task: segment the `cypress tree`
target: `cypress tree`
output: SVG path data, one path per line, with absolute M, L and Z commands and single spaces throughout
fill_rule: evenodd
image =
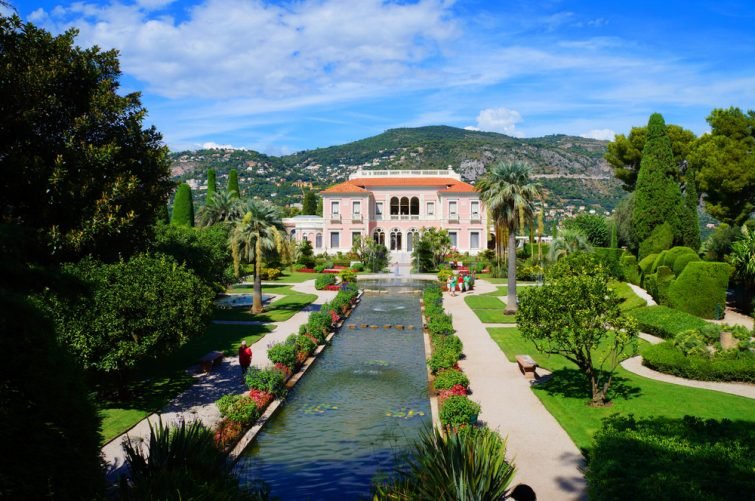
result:
M 682 242 L 680 210 L 683 206 L 683 202 L 680 189 L 674 178 L 676 167 L 666 126 L 662 115 L 655 113 L 650 118 L 648 124 L 647 140 L 644 147 L 635 192 L 635 202 L 631 220 L 639 244 L 648 238 L 656 227 L 667 222 L 674 229 L 674 242 Z
M 696 179 L 694 169 L 689 168 L 686 175 L 684 206 L 681 229 L 682 229 L 682 238 L 684 246 L 697 250 L 701 245 L 699 222 L 697 209 L 698 203 L 698 194 L 696 188 Z
M 207 173 L 207 188 L 205 204 L 209 202 L 216 191 L 216 171 L 213 169 L 209 169 Z
M 317 212 L 317 198 L 314 192 L 309 190 L 304 193 L 302 214 L 307 215 L 315 215 Z
M 194 212 L 191 188 L 186 183 L 182 183 L 178 187 L 174 201 L 173 207 L 173 211 L 171 220 L 171 224 L 181 226 L 194 226 Z
M 610 243 L 610 248 L 616 249 L 618 246 L 617 224 L 615 221 L 611 221 L 610 226 L 611 224 Z
M 240 191 L 238 179 L 238 173 L 236 169 L 231 169 L 229 173 L 228 183 L 227 190 L 230 195 L 235 198 L 240 198 L 241 193 Z

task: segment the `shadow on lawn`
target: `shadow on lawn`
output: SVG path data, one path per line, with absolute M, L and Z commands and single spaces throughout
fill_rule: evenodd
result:
M 545 382 L 537 385 L 539 389 L 551 395 L 556 396 L 589 400 L 591 395 L 591 390 L 589 381 L 585 375 L 576 369 L 564 368 L 554 371 Z M 630 385 L 629 379 L 614 374 L 612 382 L 608 393 L 609 401 L 618 398 L 627 400 L 641 396 L 641 389 Z

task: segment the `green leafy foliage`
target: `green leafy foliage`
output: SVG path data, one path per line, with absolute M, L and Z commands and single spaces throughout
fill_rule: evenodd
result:
M 235 169 L 231 169 L 228 175 L 228 181 L 226 190 L 231 196 L 239 199 L 241 195 L 241 191 L 239 187 L 238 175 L 238 171 Z
M 590 244 L 599 247 L 607 247 L 610 242 L 610 234 L 607 222 L 603 216 L 596 214 L 582 213 L 573 218 L 563 221 L 564 228 L 576 228 L 582 231 L 587 237 Z
M 216 404 L 221 415 L 233 421 L 244 424 L 250 423 L 257 419 L 259 415 L 256 403 L 247 394 L 228 394 L 217 400 Z
M 670 225 L 671 241 L 663 248 L 669 248 L 675 240 L 679 241 L 679 236 L 681 232 L 680 209 L 683 205 L 680 189 L 675 179 L 677 168 L 663 117 L 658 113 L 651 115 L 648 124 L 647 140 L 644 146 L 636 186 L 634 208 L 632 215 L 632 223 L 637 240 L 640 244 L 640 258 L 663 249 L 656 249 L 660 241 L 660 235 L 652 236 L 656 228 L 665 224 Z M 645 242 L 649 237 L 653 239 L 652 246 Z
M 602 429 L 596 434 L 586 475 L 590 499 L 598 501 L 608 500 L 665 499 L 696 499 L 747 500 L 755 490 L 755 477 L 752 473 L 755 466 L 755 433 L 752 423 L 708 420 L 687 416 L 682 419 L 656 418 L 637 419 L 630 415 L 626 417 L 613 417 L 604 421 Z
M 643 364 L 655 370 L 688 379 L 710 381 L 735 381 L 755 383 L 755 354 L 747 350 L 735 351 L 718 356 L 711 356 L 699 343 L 702 339 L 698 332 L 694 337 L 681 333 L 682 339 L 675 338 L 673 343 L 669 341 L 660 344 L 649 346 L 643 350 Z M 688 350 L 686 356 L 683 350 Z
M 639 248 L 639 256 L 642 261 L 646 257 L 653 254 L 658 254 L 672 246 L 674 241 L 674 228 L 668 223 L 662 223 L 655 227 L 652 231 L 649 237 L 641 242 Z
M 624 279 L 624 270 L 621 264 L 621 259 L 624 253 L 623 249 L 600 247 L 593 247 L 593 252 L 611 276 L 618 279 Z
M 455 427 L 475 424 L 478 416 L 481 409 L 479 404 L 471 400 L 466 396 L 455 395 L 446 398 L 440 408 L 439 416 L 442 424 L 446 427 Z
M 211 201 L 214 195 L 217 191 L 216 171 L 213 169 L 208 169 L 207 174 L 207 189 L 205 202 L 207 203 Z
M 296 262 L 301 264 L 308 268 L 312 268 L 315 264 L 315 260 L 312 245 L 310 241 L 306 239 L 299 242 L 297 249 L 297 255 Z
M 191 189 L 187 183 L 183 183 L 178 186 L 173 205 L 173 210 L 171 218 L 171 224 L 179 226 L 194 227 L 194 210 Z
M 249 389 L 255 389 L 267 392 L 278 398 L 286 394 L 285 385 L 285 374 L 281 371 L 274 368 L 260 369 L 253 366 L 249 368 L 245 377 L 245 381 Z
M 686 330 L 703 328 L 708 324 L 702 319 L 679 310 L 674 309 L 664 306 L 654 306 L 650 307 L 640 308 L 628 312 L 637 320 L 640 331 L 668 339 L 672 339 L 677 334 Z
M 503 499 L 515 472 L 514 464 L 506 460 L 506 442 L 495 432 L 486 428 L 473 428 L 467 427 L 456 431 L 451 429 L 445 434 L 436 428 L 424 431 L 414 445 L 405 468 L 401 469 L 396 479 L 387 484 L 377 485 L 374 499 L 382 501 L 395 500 L 434 500 L 447 499 L 452 492 L 455 499 L 473 499 L 486 500 Z
M 119 95 L 120 69 L 116 50 L 103 51 L 95 47 L 86 49 L 76 46 L 76 31 L 72 29 L 56 36 L 14 17 L 0 17 L 0 156 L 0 205 L 4 221 L 32 228 L 37 232 L 39 247 L 46 250 L 46 259 L 58 262 L 75 260 L 90 254 L 105 260 L 113 260 L 139 251 L 163 208 L 172 189 L 167 151 L 158 132 L 153 128 L 142 128 L 146 113 L 137 93 Z
M 625 254 L 620 258 L 621 276 L 629 282 L 635 285 L 640 285 L 640 272 L 636 257 L 630 254 Z
M 461 385 L 465 387 L 469 385 L 468 377 L 460 370 L 449 369 L 438 371 L 433 382 L 433 388 L 437 391 L 451 388 L 456 385 Z
M 302 208 L 302 215 L 317 215 L 318 196 L 311 190 L 307 190 L 303 195 Z
M 284 343 L 277 343 L 268 348 L 268 357 L 271 362 L 283 364 L 291 370 L 295 370 L 297 363 L 297 350 L 295 345 Z
M 695 170 L 690 168 L 686 172 L 684 188 L 684 207 L 680 209 L 680 241 L 686 246 L 695 249 L 699 248 L 701 242 L 700 229 L 700 224 L 698 214 L 699 197 L 696 186 Z
M 315 280 L 315 288 L 318 290 L 323 290 L 326 286 L 331 285 L 336 283 L 336 279 L 334 274 L 326 273 L 328 274 L 319 274 Z
M 195 275 L 167 256 L 152 256 L 139 254 L 129 260 L 105 265 L 89 259 L 63 267 L 65 272 L 83 285 L 82 295 L 49 295 L 49 304 L 56 322 L 56 330 L 62 342 L 69 346 L 83 367 L 102 376 L 117 376 L 120 382 L 125 372 L 147 359 L 164 356 L 205 331 L 211 313 L 214 292 Z
M 659 254 L 650 254 L 642 258 L 639 262 L 639 268 L 642 275 L 652 273 L 651 268 Z
M 705 318 L 714 318 L 717 310 L 723 311 L 726 301 L 726 291 L 732 270 L 730 265 L 723 263 L 701 262 L 692 262 L 687 265 L 677 279 L 670 284 L 668 291 L 669 304 L 674 308 Z

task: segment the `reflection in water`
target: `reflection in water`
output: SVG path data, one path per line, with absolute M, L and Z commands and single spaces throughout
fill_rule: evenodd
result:
M 235 469 L 244 483 L 262 479 L 270 485 L 272 496 L 285 500 L 303 499 L 322 500 L 369 498 L 373 479 L 392 473 L 395 459 L 431 420 L 428 395 L 424 347 L 421 330 L 401 331 L 394 329 L 342 329 L 329 347 L 288 397 L 286 403 L 240 459 Z M 420 325 L 419 296 L 415 287 L 413 294 L 390 294 L 366 295 L 348 322 L 358 325 L 411 324 Z

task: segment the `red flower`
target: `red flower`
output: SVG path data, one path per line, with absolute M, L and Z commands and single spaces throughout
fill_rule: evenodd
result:
M 250 398 L 255 402 L 257 409 L 261 412 L 266 408 L 273 399 L 273 394 L 264 391 L 256 389 L 252 389 L 249 393 Z
M 276 369 L 277 369 L 283 373 L 287 378 L 291 376 L 292 372 L 290 368 L 285 365 L 281 363 L 275 363 L 274 365 Z

